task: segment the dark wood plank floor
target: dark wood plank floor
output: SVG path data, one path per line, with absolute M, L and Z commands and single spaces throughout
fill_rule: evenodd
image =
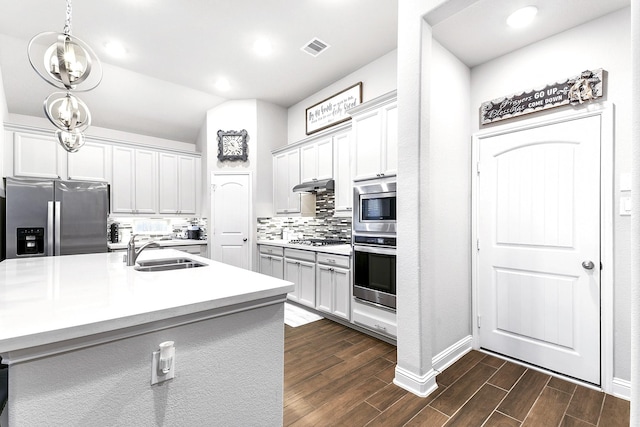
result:
M 284 426 L 291 426 L 454 426 L 517 426 L 606 427 L 629 426 L 629 402 L 588 388 L 570 383 L 473 350 L 437 376 L 438 389 L 426 398 L 420 398 L 392 384 L 396 359 L 396 348 L 391 345 L 326 319 L 322 320 L 294 328 L 285 325 L 285 351 Z

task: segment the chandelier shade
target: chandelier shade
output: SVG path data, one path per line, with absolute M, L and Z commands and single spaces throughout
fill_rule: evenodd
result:
M 77 128 L 81 133 L 90 126 L 91 120 L 91 115 L 85 103 L 70 93 L 55 92 L 47 97 L 44 103 L 44 111 L 46 116 L 53 125 L 57 128 L 64 131 L 70 131 Z
M 62 89 L 73 90 L 77 92 L 84 92 L 92 90 L 100 84 L 103 74 L 102 66 L 95 53 L 85 42 L 69 34 L 50 32 L 44 32 L 32 37 L 28 47 L 28 55 L 31 66 L 41 78 L 53 86 Z
M 84 134 L 76 129 L 70 131 L 56 130 L 56 136 L 59 143 L 65 150 L 72 153 L 76 152 L 84 145 L 85 141 Z
M 29 43 L 27 51 L 30 64 L 39 76 L 48 83 L 57 88 L 65 90 L 65 92 L 55 92 L 46 98 L 43 105 L 45 114 L 49 121 L 57 128 L 56 137 L 61 146 L 68 152 L 76 152 L 84 145 L 85 139 L 83 132 L 91 125 L 91 115 L 85 103 L 70 92 L 83 92 L 91 90 L 98 86 L 102 79 L 103 72 L 101 64 L 94 51 L 83 41 L 71 35 L 71 21 L 72 11 L 71 0 L 67 0 L 65 27 L 62 33 L 48 32 L 40 33 L 33 37 Z

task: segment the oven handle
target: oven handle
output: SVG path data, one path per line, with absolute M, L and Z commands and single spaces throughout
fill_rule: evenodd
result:
M 386 255 L 395 256 L 396 254 L 396 248 L 382 247 L 376 246 L 372 246 L 354 245 L 353 248 L 354 252 L 364 252 L 369 253 Z

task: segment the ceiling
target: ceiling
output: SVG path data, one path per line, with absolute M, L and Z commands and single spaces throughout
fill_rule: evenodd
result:
M 395 49 L 397 45 L 397 0 L 191 0 L 185 1 L 153 0 L 74 0 L 72 6 L 72 34 L 89 44 L 96 52 L 104 65 L 104 81 L 93 91 L 78 95 L 92 111 L 93 125 L 194 143 L 207 110 L 229 99 L 259 99 L 285 107 L 295 104 L 359 68 Z M 65 22 L 66 0 L 0 0 L 0 62 L 9 112 L 42 117 L 42 101 L 52 92 L 53 87 L 41 80 L 29 65 L 25 49 L 33 36 L 44 31 L 61 32 Z M 315 58 L 300 50 L 315 36 L 332 46 Z M 110 58 L 104 51 L 104 43 L 113 39 L 120 41 L 129 53 L 122 59 Z M 274 51 L 267 57 L 257 56 L 252 50 L 253 42 L 261 36 L 270 40 Z M 224 76 L 232 87 L 226 92 L 216 90 L 215 81 Z
M 398 0 L 191 0 L 183 2 L 164 0 L 74 0 L 72 34 L 87 42 L 100 57 L 104 68 L 104 80 L 95 90 L 79 95 L 92 112 L 94 126 L 194 143 L 205 119 L 206 111 L 228 100 L 259 99 L 288 108 L 397 47 Z M 453 0 L 426 16 L 436 39 L 471 67 L 629 5 L 629 0 Z M 66 0 L 0 0 L 0 63 L 9 112 L 42 117 L 42 101 L 54 90 L 30 68 L 25 48 L 32 36 L 44 31 L 61 31 L 64 25 Z M 508 14 L 519 7 L 532 4 L 539 7 L 539 16 L 533 26 L 525 30 L 508 30 L 503 23 Z M 332 46 L 315 58 L 300 50 L 315 36 Z M 121 41 L 128 53 L 122 58 L 110 57 L 104 50 L 105 43 L 111 40 Z M 252 50 L 254 40 L 267 37 L 274 49 L 270 56 L 258 56 Z M 232 87 L 227 91 L 219 91 L 214 84 L 219 77 L 226 77 Z M 470 5 L 458 14 L 454 9 L 460 4 Z
M 433 28 L 433 37 L 471 68 L 475 66 L 523 47 L 630 5 L 630 0 L 462 0 L 473 4 L 458 13 L 446 6 L 431 12 L 426 18 Z M 536 6 L 538 10 L 535 20 L 530 26 L 520 29 L 511 29 L 505 25 L 506 18 L 513 12 L 528 5 Z M 450 4 L 457 3 L 453 0 Z

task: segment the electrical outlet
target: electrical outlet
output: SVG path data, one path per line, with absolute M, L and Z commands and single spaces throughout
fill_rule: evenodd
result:
M 151 385 L 157 384 L 175 378 L 175 354 L 173 355 L 169 372 L 167 374 L 163 374 L 159 368 L 160 352 L 159 350 L 152 353 L 151 376 Z

